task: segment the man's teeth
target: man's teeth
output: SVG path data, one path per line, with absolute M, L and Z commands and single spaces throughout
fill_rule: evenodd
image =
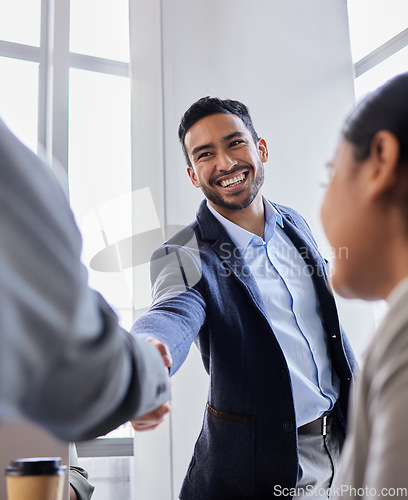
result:
M 235 185 L 239 183 L 245 179 L 245 174 L 243 173 L 231 179 L 221 181 L 220 183 L 222 187 L 226 187 Z

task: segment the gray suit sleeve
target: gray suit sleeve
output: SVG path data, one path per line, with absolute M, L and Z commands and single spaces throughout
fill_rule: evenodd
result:
M 79 465 L 79 463 L 76 448 L 74 443 L 70 443 L 69 452 L 69 482 L 75 491 L 77 495 L 78 500 L 90 500 L 92 496 L 93 492 L 95 488 L 88 480 L 88 472 Z
M 80 262 L 81 238 L 65 195 L 48 167 L 18 141 L 0 120 L 0 395 L 0 421 L 22 415 L 46 427 L 57 436 L 68 441 L 87 439 L 106 433 L 126 421 L 155 408 L 169 399 L 168 375 L 161 358 L 154 348 L 126 332 L 119 326 L 117 316 L 102 297 L 87 286 L 87 270 Z

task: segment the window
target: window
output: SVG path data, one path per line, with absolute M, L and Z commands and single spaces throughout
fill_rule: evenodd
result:
M 130 103 L 129 60 L 129 21 L 128 0 L 33 0 L 3 0 L 0 4 L 0 72 L 8 78 L 0 78 L 0 110 L 2 117 L 13 131 L 36 153 L 45 147 L 48 157 L 53 157 L 67 171 L 71 204 L 83 234 L 85 250 L 94 248 L 93 233 L 81 225 L 91 211 L 106 203 L 131 191 Z M 118 312 L 123 325 L 129 328 L 132 323 L 131 276 L 126 277 L 120 272 L 100 272 L 90 268 L 90 284 L 101 291 Z M 88 253 L 83 256 L 88 265 L 93 256 Z M 111 217 L 115 218 L 115 206 L 113 202 Z M 129 212 L 128 229 L 130 235 L 131 217 Z
M 38 93 L 39 63 L 15 58 L 5 57 L 0 57 L 0 75 L 9 75 L 9 78 L 0 78 L 0 113 L 3 119 L 8 125 L 20 138 L 24 143 L 34 151 L 37 152 L 38 132 L 37 128 L 38 118 Z
M 0 7 L 0 27 L 1 39 L 4 41 L 38 47 L 40 46 L 41 30 L 41 0 L 2 0 Z
M 70 48 L 71 52 L 116 61 L 129 62 L 129 18 L 128 1 L 118 0 L 120 1 L 80 0 L 71 0 L 70 5 Z
M 368 92 L 374 89 L 396 75 L 404 71 L 408 71 L 408 45 L 392 55 L 359 76 L 355 81 L 355 87 L 356 97 L 359 98 Z M 407 38 L 407 44 L 408 42 L 408 36 Z
M 404 0 L 390 0 L 386 2 L 382 0 L 348 0 L 348 6 L 351 48 L 356 71 L 355 90 L 357 99 L 379 86 L 391 77 L 408 70 L 408 2 Z
M 353 59 L 355 66 L 355 94 L 357 100 L 398 74 L 408 70 L 408 2 L 404 0 L 389 0 L 385 2 L 381 0 L 348 0 L 348 9 L 351 47 Z M 378 326 L 386 311 L 387 306 L 384 300 L 374 303 L 375 322 Z
M 108 205 L 110 220 L 120 221 L 122 233 L 132 234 L 131 210 L 127 208 L 127 217 L 115 211 L 125 209 L 119 202 L 131 192 L 131 178 L 129 44 L 129 0 L 1 0 L 0 8 L 0 114 L 9 127 L 35 152 L 43 150 L 61 166 L 68 181 L 71 204 L 84 238 L 84 262 L 89 265 L 101 234 L 95 234 L 86 222 L 90 215 L 104 211 L 99 208 Z M 110 482 L 117 495 L 124 500 L 130 499 L 133 473 L 133 430 L 128 423 L 101 439 L 77 446 L 80 459 L 89 471 L 91 483 L 102 486 L 95 491 L 94 500 L 104 500 L 109 489 L 106 482 Z M 89 266 L 89 284 L 98 289 L 115 308 L 123 326 L 129 328 L 133 322 L 132 277 L 121 272 L 100 272 Z
M 41 27 L 41 0 L 3 0 L 0 4 L 0 75 L 0 114 L 2 118 L 27 146 L 37 152 L 38 130 L 38 111 L 39 73 L 41 57 L 40 42 L 42 34 Z M 7 78 L 2 76 L 7 74 Z

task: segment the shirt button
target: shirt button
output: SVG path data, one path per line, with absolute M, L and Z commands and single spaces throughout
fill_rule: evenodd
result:
M 283 424 L 283 430 L 286 432 L 290 432 L 292 431 L 294 427 L 292 423 L 293 422 L 287 421 L 286 420 Z

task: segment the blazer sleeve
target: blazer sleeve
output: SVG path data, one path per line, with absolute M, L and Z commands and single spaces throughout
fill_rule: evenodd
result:
M 79 464 L 79 462 L 76 447 L 74 443 L 70 443 L 69 448 L 69 482 L 75 491 L 77 496 L 78 500 L 90 500 L 93 494 L 95 488 L 88 480 L 88 472 L 83 468 Z
M 149 311 L 138 319 L 133 326 L 131 332 L 144 337 L 154 337 L 165 343 L 169 347 L 173 360 L 173 364 L 170 370 L 171 376 L 178 370 L 186 358 L 192 343 L 205 323 L 206 313 L 206 305 L 200 255 L 193 232 L 191 232 L 190 236 L 184 245 L 164 245 L 153 254 L 151 261 L 152 295 L 153 301 Z

